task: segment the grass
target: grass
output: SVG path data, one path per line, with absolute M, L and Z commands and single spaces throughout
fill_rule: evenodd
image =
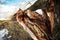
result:
M 21 25 L 19 25 L 17 21 L 5 20 L 7 21 L 4 20 L 2 21 L 0 21 L 0 29 L 2 29 L 4 28 L 8 29 L 9 33 L 9 35 L 13 36 L 12 37 L 8 39 L 7 37 L 4 37 L 4 40 L 32 40 L 32 39 L 29 34 L 25 31 L 23 29 Z

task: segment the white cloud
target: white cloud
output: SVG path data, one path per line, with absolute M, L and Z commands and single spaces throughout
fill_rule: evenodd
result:
M 20 5 L 20 7 L 22 10 L 26 10 L 27 8 L 31 6 L 31 5 L 24 2 L 23 1 Z
M 0 0 L 0 2 L 5 2 L 7 0 Z
M 25 10 L 35 3 L 37 0 L 29 0 L 26 2 L 22 2 L 19 7 L 23 10 Z M 31 4 L 29 4 L 30 1 Z
M 2 5 L 0 3 L 0 20 L 10 20 L 11 19 L 11 15 L 12 17 L 18 10 L 19 9 L 15 6 L 14 6 Z
M 18 10 L 20 8 L 23 10 L 25 10 L 32 5 L 29 4 L 27 6 L 28 1 L 26 4 L 26 2 L 22 2 L 22 3 L 18 5 L 17 3 L 18 7 L 14 6 L 9 5 L 11 6 L 7 5 L 0 4 L 0 20 L 10 20 L 11 19 L 11 15 L 12 17 Z M 33 5 L 36 1 L 32 1 L 31 4 Z M 0 0 L 0 2 L 4 2 L 6 0 Z
M 37 9 L 36 12 L 41 15 L 43 14 L 43 13 L 42 9 Z
M 18 6 L 23 10 L 25 10 L 26 6 L 25 8 L 26 4 L 27 3 L 23 2 Z

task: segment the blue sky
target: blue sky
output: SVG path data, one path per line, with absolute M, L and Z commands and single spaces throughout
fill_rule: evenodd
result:
M 9 5 L 17 5 L 23 3 L 21 2 L 26 2 L 31 1 L 31 2 L 36 0 L 1 0 L 0 3 L 0 4 Z M 1 3 L 1 1 L 2 1 L 2 2 Z
M 25 6 L 28 2 L 29 1 L 32 3 L 36 0 L 0 0 L 0 4 L 3 5 L 15 6 L 21 6 L 21 4 L 25 3 Z
M 0 2 L 0 4 L 9 5 L 13 5 L 20 4 L 22 2 L 26 2 L 28 0 L 1 0 L 4 2 Z
M 12 16 L 19 10 L 19 8 L 23 10 L 24 10 L 31 6 L 29 3 L 27 6 L 28 1 L 29 1 L 33 4 L 36 0 L 0 0 L 0 20 L 7 20 L 8 18 L 8 21 L 11 17 Z

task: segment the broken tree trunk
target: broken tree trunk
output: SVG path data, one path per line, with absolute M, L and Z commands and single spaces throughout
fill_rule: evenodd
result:
M 17 13 L 17 17 L 16 15 L 17 21 L 20 22 L 18 23 L 22 25 L 25 31 L 27 31 L 34 40 L 52 40 L 51 37 L 51 36 L 50 23 L 48 19 L 48 16 L 46 14 L 42 15 L 35 13 L 34 12 L 36 11 L 31 11 L 30 16 L 32 12 L 33 13 L 35 14 L 31 16 L 34 17 L 32 18 L 31 18 L 27 15 L 28 13 L 23 12 L 25 11 L 19 10 Z M 44 13 L 45 13 L 45 12 L 44 11 Z M 34 18 L 35 17 L 35 20 Z

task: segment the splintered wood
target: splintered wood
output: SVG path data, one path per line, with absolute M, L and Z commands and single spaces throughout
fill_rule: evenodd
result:
M 48 8 L 49 6 L 48 10 L 44 9 L 38 9 L 35 11 L 28 10 L 24 11 L 20 9 L 18 10 L 16 18 L 20 25 L 22 25 L 22 27 L 23 27 L 25 31 L 27 31 L 34 40 L 52 40 L 52 34 L 54 23 L 54 3 L 50 0 L 47 2 Z

